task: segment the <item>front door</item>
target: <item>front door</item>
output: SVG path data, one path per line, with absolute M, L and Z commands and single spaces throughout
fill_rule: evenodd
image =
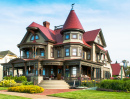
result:
M 58 66 L 57 71 L 57 79 L 60 80 L 61 80 L 62 72 L 62 66 Z

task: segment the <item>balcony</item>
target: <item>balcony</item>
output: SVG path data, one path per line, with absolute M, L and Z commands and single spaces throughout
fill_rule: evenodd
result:
M 38 55 L 34 56 L 36 55 L 24 55 L 26 56 L 21 56 L 21 58 L 26 59 L 36 59 L 41 58 L 45 58 L 45 56 Z

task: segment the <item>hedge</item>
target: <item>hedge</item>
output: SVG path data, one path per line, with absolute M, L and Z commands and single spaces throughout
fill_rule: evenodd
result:
M 130 80 L 104 80 L 100 82 L 101 83 L 97 85 L 99 86 L 97 87 L 107 89 L 119 90 L 126 91 L 130 91 Z
M 29 93 L 40 93 L 44 91 L 45 90 L 41 87 L 34 85 L 24 85 L 22 86 L 10 87 L 9 86 L 8 91 L 15 92 Z
M 23 76 L 17 77 L 16 75 L 15 77 L 11 76 L 7 76 L 3 78 L 6 80 L 13 80 L 17 82 L 20 82 L 27 81 L 27 77 Z

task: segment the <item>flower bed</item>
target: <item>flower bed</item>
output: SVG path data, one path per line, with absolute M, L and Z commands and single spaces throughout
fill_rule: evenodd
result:
M 29 93 L 40 93 L 44 91 L 45 90 L 41 87 L 33 85 L 24 85 L 22 86 L 11 87 L 7 89 L 9 90 L 7 91 L 16 92 Z
M 101 83 L 97 85 L 99 86 L 97 87 L 106 89 L 119 90 L 126 91 L 130 91 L 130 80 L 104 80 L 100 82 Z
M 7 87 L 16 86 L 16 82 L 13 80 L 4 80 L 0 82 L 0 87 Z
M 92 80 L 85 80 L 81 82 L 81 86 L 91 87 L 95 87 L 97 83 L 100 83 L 98 81 Z

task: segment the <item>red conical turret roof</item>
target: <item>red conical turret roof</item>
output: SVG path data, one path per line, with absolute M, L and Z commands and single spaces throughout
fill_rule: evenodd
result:
M 63 26 L 61 33 L 66 30 L 79 30 L 83 32 L 84 32 L 84 30 L 76 14 L 74 10 L 71 10 Z

